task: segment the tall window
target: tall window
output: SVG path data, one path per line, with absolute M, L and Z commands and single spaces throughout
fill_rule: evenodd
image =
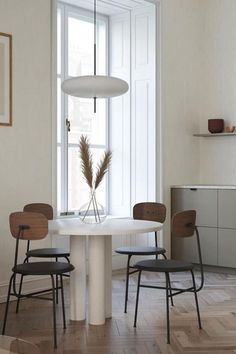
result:
M 94 39 L 93 14 L 88 11 L 60 3 L 58 6 L 57 19 L 57 83 L 58 87 L 57 114 L 57 159 L 58 163 L 57 172 L 57 180 L 58 212 L 75 211 L 79 209 L 81 205 L 88 201 L 88 188 L 81 174 L 78 144 L 81 134 L 88 135 L 95 164 L 99 161 L 102 154 L 107 145 L 107 105 L 106 101 L 101 99 L 97 101 L 97 110 L 96 115 L 93 111 L 93 100 L 78 98 L 66 95 L 61 90 L 61 84 L 64 79 L 74 76 L 89 75 L 93 75 L 93 47 Z M 98 16 L 97 23 L 97 74 L 103 75 L 107 73 L 107 18 L 104 16 Z M 98 190 L 98 197 L 102 204 L 106 206 L 106 180 Z

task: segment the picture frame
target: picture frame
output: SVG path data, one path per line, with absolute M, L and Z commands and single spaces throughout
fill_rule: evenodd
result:
M 12 126 L 12 35 L 10 34 L 0 32 L 0 126 Z

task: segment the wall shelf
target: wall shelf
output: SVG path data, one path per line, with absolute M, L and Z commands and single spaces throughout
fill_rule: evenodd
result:
M 236 132 L 231 133 L 227 133 L 226 132 L 222 133 L 215 133 L 217 134 L 209 133 L 205 133 L 193 134 L 193 136 L 200 137 L 212 137 L 227 136 L 236 136 Z

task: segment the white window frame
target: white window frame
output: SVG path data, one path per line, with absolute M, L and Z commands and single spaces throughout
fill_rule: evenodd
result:
M 61 210 L 58 210 L 59 203 L 57 203 L 57 210 L 59 214 L 66 214 L 71 212 L 68 209 L 68 152 L 70 147 L 78 147 L 78 144 L 68 144 L 68 133 L 66 125 L 66 119 L 69 119 L 68 114 L 68 100 L 65 94 L 60 90 L 57 95 L 61 94 L 61 143 L 58 143 L 56 134 L 56 157 L 58 148 L 60 145 L 62 150 L 61 159 Z M 56 24 L 57 22 L 57 12 L 59 8 L 61 11 L 61 31 L 62 35 L 61 56 L 61 72 L 59 75 L 56 68 L 56 83 L 59 77 L 61 82 L 70 77 L 65 75 L 68 71 L 68 62 L 66 53 L 68 52 L 68 16 L 72 13 L 75 18 L 90 20 L 93 22 L 93 12 L 85 9 L 58 1 L 56 4 Z M 108 54 L 109 50 L 108 45 L 109 45 L 108 38 L 108 17 L 97 13 L 97 21 L 102 20 L 106 26 L 106 75 L 109 70 L 109 61 Z M 98 149 L 107 149 L 109 144 L 109 139 L 108 134 L 109 130 L 108 123 L 109 108 L 107 99 L 106 106 L 106 128 L 105 143 L 104 145 L 90 144 L 91 149 L 95 148 Z M 109 210 L 108 199 L 108 179 L 106 176 L 106 204 L 107 210 Z M 56 175 L 57 173 L 57 166 L 56 168 Z M 56 195 L 57 193 L 57 186 L 56 188 Z

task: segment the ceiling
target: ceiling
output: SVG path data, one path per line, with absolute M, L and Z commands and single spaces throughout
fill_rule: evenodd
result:
M 103 14 L 110 16 L 109 15 L 120 13 L 134 9 L 135 7 L 139 7 L 145 4 L 147 4 L 147 1 L 141 0 L 97 0 L 97 12 Z M 61 0 L 65 3 L 78 6 L 92 11 L 93 9 L 94 4 L 94 0 Z

